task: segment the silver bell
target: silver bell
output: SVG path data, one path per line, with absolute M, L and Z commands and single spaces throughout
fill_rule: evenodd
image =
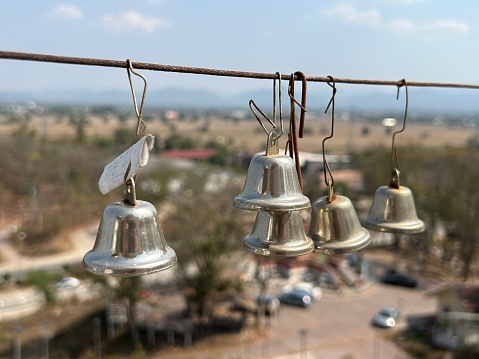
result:
M 315 246 L 315 252 L 330 254 L 340 254 L 355 251 L 363 248 L 370 243 L 370 234 L 366 229 L 362 228 L 351 201 L 347 197 L 339 195 L 333 195 L 332 194 L 318 199 L 313 203 L 312 208 L 309 236 L 313 241 Z
M 304 196 L 300 188 L 296 167 L 292 158 L 285 155 L 279 155 L 278 142 L 270 135 L 268 138 L 266 155 L 257 155 L 251 159 L 242 193 L 234 198 L 234 206 L 241 209 L 252 210 L 279 211 L 285 211 L 305 209 L 310 207 L 310 202 L 308 197 Z
M 148 274 L 167 269 L 175 264 L 177 260 L 175 251 L 167 245 L 157 214 L 156 208 L 149 202 L 136 200 L 135 186 L 132 178 L 127 184 L 124 201 L 111 203 L 104 210 L 93 249 L 85 254 L 83 261 L 83 265 L 86 270 L 95 274 L 118 276 L 134 276 Z
M 306 236 L 303 227 L 303 221 L 301 215 L 301 210 L 295 211 L 259 211 L 251 234 L 247 235 L 244 239 L 244 248 L 247 250 L 259 255 L 275 257 L 282 256 L 297 256 L 306 254 L 311 252 L 315 249 L 312 240 Z
M 425 228 L 424 223 L 417 216 L 412 192 L 409 188 L 399 185 L 399 171 L 393 168 L 389 186 L 382 186 L 377 189 L 368 216 L 361 221 L 363 226 L 372 230 L 402 234 L 410 234 L 422 232 Z

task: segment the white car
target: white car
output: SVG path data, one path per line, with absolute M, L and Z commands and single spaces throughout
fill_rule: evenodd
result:
M 395 327 L 399 319 L 399 309 L 396 307 L 384 307 L 373 317 L 372 322 L 373 325 L 378 327 L 385 328 L 390 328 Z
M 74 288 L 79 286 L 80 282 L 80 280 L 76 278 L 72 277 L 65 277 L 56 283 L 55 288 L 57 289 Z

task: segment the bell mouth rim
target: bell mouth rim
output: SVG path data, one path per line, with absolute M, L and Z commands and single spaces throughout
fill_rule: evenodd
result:
M 372 230 L 380 232 L 385 232 L 401 234 L 413 234 L 422 232 L 426 229 L 423 221 L 419 219 L 413 221 L 397 222 L 372 222 L 366 218 L 361 221 L 361 225 L 366 228 Z
M 257 198 L 247 199 L 243 199 L 239 197 L 235 197 L 233 202 L 233 206 L 240 209 L 253 210 L 263 210 L 282 211 L 301 210 L 310 208 L 311 204 L 309 198 L 305 196 L 296 200 L 291 201 L 291 197 L 283 199 L 273 199 L 269 198 L 261 199 Z
M 243 245 L 244 249 L 255 254 L 270 257 L 295 257 L 308 254 L 314 252 L 314 243 L 307 237 L 305 242 L 301 242 L 301 244 L 293 246 L 284 245 L 283 243 L 271 242 L 261 242 L 262 246 L 257 245 L 261 243 L 249 235 L 247 235 L 243 241 Z
M 315 234 L 311 235 L 311 239 L 312 239 L 315 247 L 314 251 L 315 253 L 332 254 L 342 254 L 357 251 L 364 248 L 370 244 L 371 240 L 370 234 L 367 229 L 361 228 L 360 234 L 354 237 L 347 240 L 341 241 L 336 241 L 333 244 L 333 240 L 324 241 L 324 238 L 319 236 Z
M 159 257 L 164 259 L 162 260 L 146 260 L 140 261 L 133 259 L 126 259 L 122 256 L 114 257 L 108 256 L 107 266 L 98 262 L 105 262 L 105 258 L 97 255 L 92 251 L 87 252 L 84 257 L 82 263 L 85 270 L 96 275 L 113 276 L 125 277 L 130 276 L 137 276 L 150 274 L 169 269 L 177 263 L 177 257 L 175 252 L 171 247 L 167 247 L 165 252 Z M 99 259 L 89 258 L 91 256 L 97 256 Z M 150 254 L 146 257 L 157 257 Z

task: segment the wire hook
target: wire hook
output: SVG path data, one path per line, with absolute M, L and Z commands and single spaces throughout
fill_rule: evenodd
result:
M 299 134 L 299 138 L 302 138 L 304 134 L 304 124 L 306 109 L 306 95 L 307 87 L 306 76 L 302 72 L 298 71 L 291 75 L 288 87 L 288 94 L 290 98 L 290 124 L 287 145 L 287 150 L 289 150 L 290 156 L 295 162 L 296 170 L 301 191 L 303 191 L 303 183 L 299 157 L 298 138 L 298 134 L 296 130 L 296 119 L 295 104 L 301 107 Z M 301 102 L 297 101 L 294 96 L 294 92 L 295 78 L 298 77 L 302 82 L 302 87 Z
M 401 79 L 397 86 L 397 92 L 396 101 L 399 97 L 400 88 L 404 86 L 406 95 L 405 100 L 405 108 L 403 120 L 403 125 L 401 129 L 393 133 L 392 139 L 391 156 L 391 184 L 396 185 L 394 186 L 399 186 L 397 176 L 398 176 L 399 168 L 397 152 L 395 145 L 395 136 L 405 130 L 407 120 L 408 104 L 408 89 L 406 79 Z M 393 165 L 394 161 L 396 166 Z
M 331 130 L 330 135 L 324 138 L 322 142 L 323 162 L 323 168 L 325 184 L 328 186 L 328 199 L 330 203 L 333 198 L 333 191 L 334 179 L 331 172 L 330 167 L 326 159 L 325 150 L 325 144 L 326 140 L 330 139 L 334 136 L 335 108 L 335 97 L 337 92 L 335 80 L 332 76 L 328 76 L 328 80 L 327 84 L 332 88 L 332 95 L 330 100 L 325 110 L 326 114 L 331 106 Z
M 140 135 L 140 128 L 143 124 L 142 136 L 146 130 L 146 124 L 142 117 L 144 106 L 145 97 L 147 88 L 147 81 L 145 76 L 136 72 L 133 68 L 130 59 L 127 59 L 127 72 L 134 103 L 136 115 L 137 115 L 137 119 L 136 136 Z M 141 100 L 140 109 L 138 109 L 137 101 L 135 92 L 132 79 L 130 71 L 131 72 L 142 79 L 144 83 L 144 87 Z
M 295 115 L 295 111 L 294 109 L 293 102 L 297 104 L 301 108 L 300 119 L 299 137 L 303 139 L 304 131 L 304 124 L 306 109 L 306 102 L 307 82 L 306 77 L 303 72 L 297 71 L 291 75 L 288 87 L 288 94 L 291 100 L 292 100 L 291 105 L 293 114 Z M 301 102 L 297 101 L 297 100 L 294 96 L 294 82 L 297 77 L 302 81 L 302 87 Z
M 252 99 L 249 102 L 249 106 L 253 114 L 261 126 L 269 137 L 270 133 L 266 128 L 261 119 L 255 111 L 255 108 L 262 116 L 273 128 L 277 128 L 276 121 L 276 79 L 274 79 L 273 84 L 273 120 L 270 119 L 258 106 Z M 277 136 L 273 138 L 274 141 L 278 140 L 283 134 L 283 118 L 282 103 L 281 80 L 281 75 L 279 72 L 275 72 L 278 77 L 279 89 L 279 112 L 280 132 Z

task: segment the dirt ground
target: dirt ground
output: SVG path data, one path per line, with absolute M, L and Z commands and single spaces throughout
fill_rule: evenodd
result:
M 256 120 L 251 120 L 232 121 L 214 117 L 195 121 L 160 121 L 159 119 L 147 122 L 146 132 L 155 135 L 159 141 L 169 137 L 174 131 L 187 137 L 192 137 L 202 143 L 214 140 L 222 142 L 232 150 L 254 152 L 265 150 L 267 136 Z M 332 154 L 346 154 L 356 151 L 360 151 L 373 145 L 390 146 L 392 137 L 392 130 L 387 131 L 379 119 L 375 122 L 361 120 L 349 121 L 335 119 L 334 138 L 327 141 L 326 152 Z M 472 136 L 478 133 L 479 129 L 467 128 L 453 128 L 443 125 L 419 124 L 409 121 L 405 131 L 396 137 L 396 146 L 417 145 L 427 147 L 462 146 Z M 329 117 L 312 117 L 306 119 L 304 138 L 299 140 L 300 151 L 322 153 L 321 144 L 323 139 L 330 134 L 331 125 Z M 77 127 L 68 124 L 68 119 L 57 119 L 37 116 L 32 118 L 30 125 L 36 128 L 39 134 L 52 138 L 74 138 Z M 120 126 L 119 122 L 114 120 L 105 121 L 99 117 L 91 117 L 90 122 L 86 127 L 86 134 L 91 137 L 97 136 L 112 137 L 114 130 Z M 6 117 L 0 117 L 0 124 L 3 133 L 8 134 L 13 132 L 18 128 L 17 124 L 5 124 Z M 136 126 L 136 121 L 131 118 L 121 126 L 132 129 L 132 135 Z M 280 140 L 280 148 L 286 148 L 286 133 Z M 392 128 L 394 132 L 400 129 L 398 125 Z M 287 134 L 288 122 L 285 122 L 285 131 Z M 156 147 L 160 145 L 158 141 Z

